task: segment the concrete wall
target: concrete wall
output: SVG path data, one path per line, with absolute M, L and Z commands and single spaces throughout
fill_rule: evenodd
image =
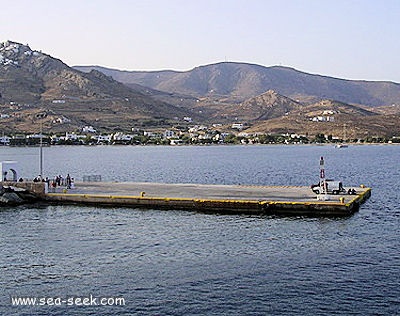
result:
M 2 180 L 1 185 L 6 186 L 12 186 L 26 189 L 30 192 L 34 193 L 40 196 L 44 196 L 45 192 L 46 194 L 46 189 L 47 183 L 43 182 L 35 182 L 29 181 L 21 182 L 3 181 Z

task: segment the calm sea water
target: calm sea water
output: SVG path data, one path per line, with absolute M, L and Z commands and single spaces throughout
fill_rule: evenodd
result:
M 52 147 L 44 149 L 44 169 L 47 177 L 69 173 L 79 181 L 85 175 L 100 174 L 105 181 L 139 181 L 274 185 L 307 185 L 318 181 L 320 155 L 325 157 L 327 177 L 339 179 L 346 185 L 364 184 L 373 188 L 372 196 L 355 215 L 347 218 L 321 218 L 215 215 L 192 212 L 70 206 L 54 206 L 36 205 L 0 209 L 0 315 L 400 315 L 400 309 L 400 219 L 399 168 L 400 146 L 351 146 L 346 149 L 336 149 L 331 146 L 307 146 L 115 147 Z M 61 299 L 91 297 L 124 298 L 125 306 L 60 306 L 12 306 L 11 298 L 16 296 Z M 39 164 L 38 148 L 4 148 L 0 149 L 0 160 L 15 160 L 19 162 L 20 176 L 32 178 L 38 174 Z

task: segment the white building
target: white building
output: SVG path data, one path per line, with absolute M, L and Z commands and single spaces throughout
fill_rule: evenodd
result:
M 86 126 L 82 128 L 82 132 L 85 133 L 94 133 L 98 132 L 92 127 L 94 126 Z
M 53 123 L 57 123 L 62 124 L 66 123 L 71 122 L 71 120 L 63 116 L 59 117 L 57 119 L 53 120 Z
M 45 138 L 46 136 L 42 134 L 29 134 L 31 135 L 27 135 L 26 138 L 31 139 L 36 139 Z
M 311 120 L 314 122 L 334 122 L 334 116 L 316 116 L 310 119 Z
M 98 143 L 106 143 L 111 142 L 112 136 L 113 135 L 100 135 L 96 136 L 92 136 L 92 140 L 93 139 L 97 140 Z
M 67 131 L 64 139 L 66 140 L 70 140 L 74 141 L 78 139 L 78 135 L 74 133 L 69 133 Z
M 244 128 L 244 124 L 242 123 L 233 123 L 231 127 L 232 129 L 236 129 L 240 130 Z
M 171 130 L 167 130 L 163 133 L 163 137 L 166 138 L 171 138 L 175 136 L 175 132 Z
M 6 136 L 2 136 L 1 138 L 0 136 L 0 144 L 4 145 L 8 145 L 10 142 L 10 137 Z
M 150 131 L 144 131 L 143 134 L 144 136 L 152 138 L 161 137 L 161 135 L 157 133 Z
M 134 135 L 129 134 L 125 134 L 121 132 L 118 132 L 114 134 L 112 138 L 113 138 L 114 141 L 131 141 L 134 137 Z
M 171 139 L 170 141 L 170 145 L 182 145 L 182 143 L 183 143 L 181 139 Z
M 82 140 L 86 139 L 87 135 L 77 134 L 73 132 L 71 133 L 66 132 L 65 136 L 59 137 L 58 140 L 73 141 Z M 58 139 L 56 138 L 51 137 L 52 139 L 52 140 L 56 141 Z

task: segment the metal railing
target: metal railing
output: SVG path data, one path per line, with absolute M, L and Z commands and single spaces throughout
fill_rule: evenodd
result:
M 83 178 L 83 182 L 101 182 L 102 180 L 102 179 L 101 175 L 84 175 Z

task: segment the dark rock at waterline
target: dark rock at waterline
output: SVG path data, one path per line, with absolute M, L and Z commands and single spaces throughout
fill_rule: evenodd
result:
M 38 200 L 38 197 L 27 190 L 25 189 L 9 186 L 0 186 L 0 206 L 10 206 L 24 204 L 28 203 L 32 203 Z

